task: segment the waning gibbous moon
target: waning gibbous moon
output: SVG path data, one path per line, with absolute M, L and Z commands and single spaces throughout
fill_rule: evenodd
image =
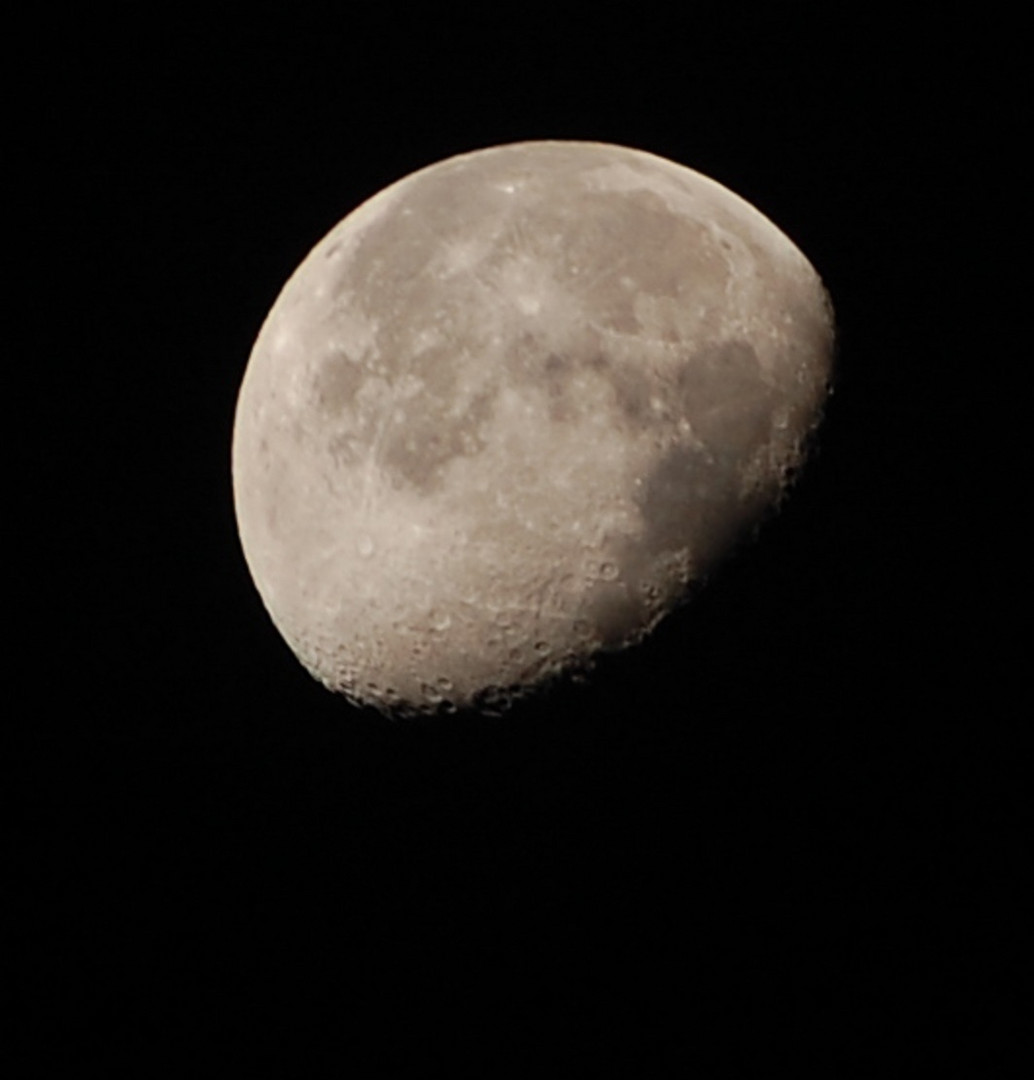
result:
M 362 204 L 315 246 L 284 287 L 258 335 L 240 390 L 231 455 L 239 535 L 255 584 L 273 621 L 302 664 L 328 688 L 389 713 L 489 706 L 640 639 L 686 598 L 688 588 L 779 500 L 827 395 L 834 336 L 832 311 L 817 273 L 791 240 L 746 201 L 695 171 L 643 151 L 592 142 L 544 141 L 500 146 L 452 157 L 403 178 Z

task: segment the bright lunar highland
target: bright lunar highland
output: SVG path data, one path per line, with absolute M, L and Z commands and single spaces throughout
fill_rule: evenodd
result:
M 319 242 L 288 281 L 259 332 L 240 390 L 231 457 L 240 540 L 258 591 L 275 624 L 303 665 L 328 688 L 387 712 L 489 706 L 640 639 L 685 598 L 691 585 L 779 500 L 828 392 L 834 323 L 824 287 L 808 260 L 780 230 L 740 197 L 691 169 L 639 150 L 587 142 L 530 142 L 486 149 L 442 161 L 396 182 L 360 206 Z

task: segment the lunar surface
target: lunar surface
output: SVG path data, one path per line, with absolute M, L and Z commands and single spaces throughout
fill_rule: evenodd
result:
M 793 242 L 748 203 L 700 173 L 645 152 L 592 142 L 529 142 L 476 151 L 437 163 L 391 185 L 354 211 L 319 242 L 286 284 L 259 333 L 239 393 L 232 452 L 235 505 L 244 555 L 270 617 L 302 664 L 328 688 L 388 713 L 491 706 L 640 639 L 687 597 L 688 588 L 779 500 L 827 395 L 833 342 L 833 315 L 818 275 Z

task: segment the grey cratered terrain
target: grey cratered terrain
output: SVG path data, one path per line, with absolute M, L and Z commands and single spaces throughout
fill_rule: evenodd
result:
M 304 666 L 329 688 L 389 712 L 484 704 L 590 662 L 596 653 L 636 642 L 686 597 L 688 587 L 778 500 L 826 395 L 833 341 L 832 313 L 818 275 L 791 240 L 741 198 L 688 168 L 637 150 L 595 143 L 533 141 L 456 156 L 406 177 L 365 202 L 319 242 L 287 283 L 260 331 L 240 391 L 233 443 L 234 490 L 241 542 L 256 585 L 272 619 Z

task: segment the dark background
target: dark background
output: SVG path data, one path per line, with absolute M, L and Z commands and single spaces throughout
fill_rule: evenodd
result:
M 866 4 L 624 4 L 617 13 L 527 4 L 457 8 L 342 5 L 332 19 L 285 5 L 274 15 L 169 20 L 143 6 L 55 18 L 38 40 L 12 48 L 21 83 L 18 167 L 34 190 L 10 212 L 33 228 L 28 313 L 34 390 L 17 401 L 43 439 L 18 444 L 32 493 L 29 559 L 10 586 L 29 612 L 14 674 L 31 676 L 30 692 L 15 696 L 19 1004 L 29 1036 L 22 1075 L 63 1054 L 79 1065 L 186 1058 L 231 1064 L 252 1047 L 295 1063 L 328 1047 L 339 1063 L 378 1070 L 410 1054 L 429 1072 L 470 1060 L 484 1074 L 610 1059 L 636 1075 L 721 1063 L 736 1076 L 780 1066 L 882 1065 L 977 1047 L 986 1066 L 1006 1057 L 1027 1005 L 1021 884 L 1028 865 L 1020 831 L 1019 710 L 1003 689 L 1014 656 L 993 574 L 1000 535 L 986 508 L 1006 456 L 991 415 L 1016 392 L 1019 358 L 1002 315 L 1014 181 L 1002 153 L 1020 132 L 1013 28 L 944 3 L 890 16 Z M 816 451 L 786 509 L 638 652 L 603 663 L 595 678 L 491 720 L 460 715 L 423 725 L 389 723 L 326 694 L 296 663 L 264 614 L 237 543 L 228 462 L 234 403 L 253 339 L 282 284 L 315 242 L 359 202 L 405 174 L 458 152 L 531 138 L 591 139 L 637 146 L 701 170 L 747 198 L 789 234 L 825 278 L 839 321 L 838 381 Z

